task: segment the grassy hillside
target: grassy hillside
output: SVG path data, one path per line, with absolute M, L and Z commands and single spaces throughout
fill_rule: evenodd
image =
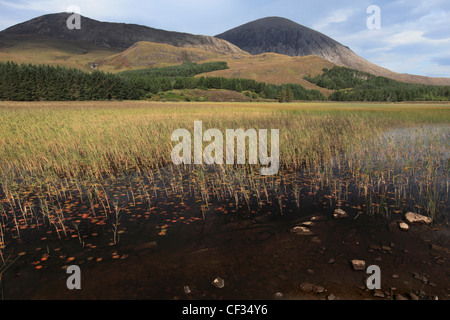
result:
M 119 49 L 100 47 L 89 44 L 76 41 L 71 41 L 48 39 L 44 40 L 36 40 L 27 36 L 23 37 L 17 36 L 13 39 L 3 36 L 0 39 L 0 62 L 13 61 L 19 64 L 42 64 L 56 66 L 61 66 L 69 68 L 77 68 L 84 71 L 91 71 L 91 65 L 97 60 L 103 57 L 113 55 L 119 53 Z
M 277 84 L 292 83 L 299 84 L 310 90 L 318 90 L 326 96 L 331 94 L 331 90 L 319 87 L 303 79 L 306 75 L 317 75 L 322 73 L 324 68 L 332 68 L 334 64 L 316 56 L 298 57 L 293 57 L 272 53 L 267 53 L 254 56 L 250 55 L 234 56 L 230 56 L 220 59 L 227 62 L 230 68 L 227 70 L 216 71 L 202 75 L 205 76 L 213 76 L 231 78 L 242 78 L 251 79 L 262 82 Z
M 210 59 L 223 57 L 223 55 L 199 48 L 184 48 L 172 46 L 172 45 L 148 42 L 139 42 L 134 45 L 123 52 L 99 59 L 95 62 L 100 70 L 114 72 L 118 72 L 126 70 L 131 70 L 155 67 L 163 67 L 182 64 L 188 62 L 200 62 Z

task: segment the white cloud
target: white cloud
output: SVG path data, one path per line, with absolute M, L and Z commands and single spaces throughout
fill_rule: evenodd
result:
M 324 19 L 313 25 L 313 29 L 318 30 L 318 31 L 323 30 L 329 26 L 333 23 L 342 23 L 347 21 L 355 12 L 355 8 L 344 8 L 346 9 L 342 9 L 334 11 L 333 11 Z

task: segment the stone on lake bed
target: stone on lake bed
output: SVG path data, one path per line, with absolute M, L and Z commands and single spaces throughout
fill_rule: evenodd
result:
M 336 209 L 334 212 L 333 218 L 334 217 L 336 219 L 340 219 L 347 218 L 348 216 L 348 214 L 344 211 L 341 209 Z
M 274 299 L 278 300 L 283 299 L 284 295 L 280 292 L 278 292 L 274 294 Z
M 323 221 L 327 219 L 324 216 L 320 215 L 316 215 L 312 217 L 311 216 L 310 221 L 315 222 Z
M 313 291 L 315 287 L 313 284 L 304 282 L 305 283 L 301 283 L 300 286 L 301 291 L 308 293 L 313 292 Z
M 315 292 L 313 293 L 319 294 L 325 292 L 325 288 L 321 286 L 314 286 L 313 291 Z
M 366 262 L 362 260 L 352 260 L 351 262 L 354 270 L 357 271 L 361 271 L 365 270 L 366 264 Z
M 412 212 L 408 212 L 407 214 L 406 212 L 405 219 L 406 221 L 411 224 L 414 223 L 423 223 L 428 225 L 431 224 L 432 220 L 430 217 L 428 217 L 418 214 Z
M 408 231 L 409 229 L 409 225 L 407 223 L 403 222 L 402 222 L 400 223 L 399 224 L 399 228 L 404 231 Z
M 214 279 L 212 283 L 216 288 L 221 289 L 225 287 L 224 279 L 223 279 L 219 277 L 215 278 L 217 279 Z
M 189 295 L 190 293 L 191 295 L 191 290 L 189 286 L 184 286 L 184 293 Z
M 298 227 L 294 227 L 291 231 L 297 235 L 308 236 L 315 234 L 307 228 L 303 226 L 296 226 Z
M 385 294 L 380 290 L 378 290 L 378 289 L 374 291 L 374 296 L 377 297 L 381 298 L 385 298 Z

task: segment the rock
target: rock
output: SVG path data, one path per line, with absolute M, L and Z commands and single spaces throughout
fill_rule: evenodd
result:
M 398 279 L 399 277 L 399 275 L 395 274 L 394 273 L 391 277 L 394 279 Z
M 320 286 L 313 286 L 315 287 L 313 289 L 314 293 L 319 294 L 325 292 L 325 288 Z
M 302 226 L 308 227 L 310 227 L 314 226 L 314 222 L 308 221 L 304 222 L 303 221 Z
M 390 252 L 392 250 L 391 247 L 387 246 L 384 246 L 383 244 L 382 249 L 384 251 Z
M 191 294 L 191 291 L 189 286 L 184 286 L 184 293 L 188 295 Z
M 348 214 L 344 211 L 341 209 L 336 209 L 333 216 L 336 219 L 340 219 L 347 218 L 348 216 Z
M 376 297 L 383 298 L 385 297 L 385 294 L 380 290 L 375 290 L 374 292 L 374 296 Z
M 326 298 L 330 301 L 332 301 L 336 299 L 336 296 L 333 294 L 331 294 Z
M 308 283 L 304 282 L 306 283 L 301 283 L 300 286 L 300 290 L 306 293 L 314 292 L 313 291 L 313 290 L 315 286 L 313 284 L 309 283 Z
M 315 234 L 307 228 L 303 226 L 297 226 L 292 229 L 292 232 L 298 235 L 305 236 L 309 236 Z
M 321 215 L 318 215 L 311 217 L 310 221 L 317 222 L 326 220 L 327 219 L 323 216 Z
M 406 221 L 411 224 L 416 223 L 423 223 L 428 225 L 431 224 L 432 220 L 431 218 L 421 215 L 412 212 L 408 212 L 407 214 L 406 212 L 405 219 Z
M 419 297 L 415 294 L 411 292 L 410 294 L 409 292 L 409 295 L 411 299 L 411 300 L 418 301 L 419 299 Z
M 284 296 L 283 295 L 281 292 L 278 292 L 274 294 L 274 298 L 275 300 L 279 300 L 283 299 Z
M 362 260 L 352 260 L 351 262 L 354 270 L 357 271 L 362 271 L 366 269 L 366 262 Z
M 307 272 L 308 274 L 313 275 L 314 273 L 315 272 L 311 269 L 308 269 Z
M 409 226 L 408 224 L 404 222 L 400 222 L 399 224 L 399 228 L 404 231 L 408 231 L 409 230 Z
M 409 300 L 407 298 L 400 294 L 396 294 L 395 296 L 395 300 Z
M 336 262 L 335 259 L 332 258 L 328 260 L 328 264 L 334 264 Z
M 219 277 L 217 277 L 217 278 L 213 280 L 212 285 L 214 285 L 216 288 L 221 289 L 225 287 L 224 279 L 223 279 Z

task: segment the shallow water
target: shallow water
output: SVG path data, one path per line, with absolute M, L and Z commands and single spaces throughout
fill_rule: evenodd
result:
M 5 278 L 9 283 L 7 294 L 13 297 L 52 297 L 51 291 L 65 293 L 64 288 L 51 276 L 73 263 L 84 265 L 93 279 L 99 276 L 101 263 L 105 263 L 112 275 L 104 281 L 112 281 L 117 292 L 110 294 L 112 298 L 120 296 L 119 289 L 130 295 L 143 289 L 138 280 L 123 284 L 123 265 L 134 276 L 142 272 L 140 264 L 144 263 L 156 276 L 147 280 L 146 284 L 159 287 L 153 292 L 141 293 L 146 298 L 173 298 L 182 287 L 190 282 L 198 289 L 196 299 L 221 297 L 220 292 L 211 292 L 207 279 L 224 273 L 231 282 L 232 289 L 221 296 L 246 298 L 270 298 L 274 290 L 285 290 L 295 297 L 299 294 L 293 283 L 308 277 L 308 269 L 316 269 L 316 282 L 331 272 L 322 260 L 343 256 L 338 273 L 327 283 L 332 288 L 345 287 L 338 278 L 343 277 L 355 287 L 355 281 L 346 268 L 351 256 L 367 256 L 366 248 L 347 244 L 389 243 L 395 240 L 410 251 L 421 248 L 411 260 L 399 251 L 387 265 L 392 268 L 401 263 L 410 272 L 419 261 L 433 261 L 422 242 L 408 242 L 405 235 L 392 234 L 383 229 L 390 220 L 398 219 L 407 211 L 436 215 L 443 224 L 447 222 L 449 201 L 449 176 L 450 126 L 393 129 L 320 167 L 273 177 L 262 177 L 237 170 L 223 170 L 219 167 L 200 168 L 190 167 L 180 171 L 165 168 L 155 172 L 102 180 L 95 191 L 89 183 L 79 186 L 66 182 L 66 192 L 53 196 L 43 196 L 49 211 L 44 217 L 40 200 L 32 197 L 25 214 L 17 202 L 13 209 L 8 207 L 8 201 L 3 199 L 2 204 L 9 218 L 2 231 L 5 241 L 4 257 L 9 261 L 17 258 Z M 315 214 L 323 215 L 327 221 L 315 231 L 320 241 L 311 243 L 311 238 L 300 238 L 290 233 L 291 227 Z M 353 219 L 338 224 L 331 218 L 335 208 L 344 208 Z M 50 284 L 41 289 L 27 283 L 38 278 Z M 26 289 L 18 293 L 11 284 L 15 277 Z M 101 298 L 101 293 L 93 287 L 86 297 Z M 448 243 L 448 236 L 435 241 Z M 155 242 L 156 248 L 143 250 L 137 248 L 152 247 Z M 436 277 L 443 275 L 438 267 Z M 263 284 L 270 281 L 269 290 Z M 376 259 L 370 252 L 370 259 Z

